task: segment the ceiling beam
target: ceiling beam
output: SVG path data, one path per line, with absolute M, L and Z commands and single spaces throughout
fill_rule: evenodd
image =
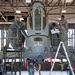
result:
M 21 1 L 25 8 L 25 6 L 26 6 L 24 2 L 21 0 Z M 26 8 L 28 11 L 30 10 L 26 7 Z M 32 1 L 33 1 L 34 0 L 32 0 Z
M 3 16 L 13 16 L 17 15 L 17 14 L 14 14 L 14 12 L 9 13 L 11 12 L 6 12 L 8 13 L 3 13 Z M 28 14 L 27 12 L 23 12 L 20 14 L 18 14 L 19 15 L 26 16 L 27 18 Z M 60 15 L 60 13 L 48 13 L 48 15 Z M 75 13 L 64 13 L 62 14 L 69 15 L 75 15 Z
M 8 0 L 9 8 L 10 6 L 15 13 L 15 10 L 13 6 L 13 3 L 10 2 L 10 0 Z M 6 5 L 5 7 L 7 7 Z
M 70 5 L 74 4 L 75 0 L 73 0 L 70 4 Z
M 15 13 L 14 15 L 14 12 L 7 12 L 2 14 L 5 16 L 14 16 L 18 14 Z M 27 18 L 28 13 L 27 12 L 23 12 L 17 15 L 19 15 L 26 16 Z
M 0 13 L 1 17 L 3 18 L 6 23 L 7 21 L 7 20 L 1 12 Z
M 69 6 L 73 6 L 73 5 L 75 1 L 75 0 L 73 0 L 69 5 L 67 2 L 66 6 L 66 10 Z
M 60 10 L 60 17 L 62 14 L 62 0 L 60 0 L 60 5 L 59 3 L 60 8 L 59 6 Z
M 47 6 L 44 7 L 56 7 L 65 6 L 63 5 L 51 5 Z M 10 8 L 10 6 L 12 6 L 14 8 L 18 7 L 16 6 L 9 5 L 9 6 L 0 5 L 0 7 L 5 7 Z M 25 6 L 18 6 L 19 7 L 26 8 L 24 7 L 31 8 L 29 6 L 23 5 Z M 65 5 L 68 6 L 75 6 L 75 5 Z
M 50 6 L 50 4 L 54 1 L 52 0 L 48 3 L 48 6 Z
M 60 13 L 50 13 L 47 15 L 60 15 Z M 65 15 L 75 15 L 75 13 L 62 13 Z
M 47 13 L 48 14 L 54 7 L 58 2 L 59 1 L 57 1 L 52 8 L 51 7 Z
M 45 0 L 45 4 L 47 7 L 48 3 L 48 0 Z

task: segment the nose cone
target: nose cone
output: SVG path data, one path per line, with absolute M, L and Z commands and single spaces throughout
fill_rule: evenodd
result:
M 24 52 L 24 56 L 33 60 L 36 60 L 41 62 L 42 60 L 50 56 L 49 53 L 48 49 L 46 50 L 45 51 L 46 48 L 42 45 L 41 44 L 39 45 L 35 44 L 37 45 L 33 45 L 30 49 L 29 51 L 29 49 Z
M 37 46 L 33 46 L 32 49 L 33 51 L 34 49 L 34 52 L 39 54 L 40 55 L 44 50 L 44 46 L 42 45 L 35 45 Z
M 38 45 L 36 46 L 35 46 L 31 49 L 33 49 L 35 54 L 37 55 L 35 57 L 37 58 L 35 58 L 37 62 L 42 62 L 44 58 L 43 59 L 44 47 L 43 45 Z

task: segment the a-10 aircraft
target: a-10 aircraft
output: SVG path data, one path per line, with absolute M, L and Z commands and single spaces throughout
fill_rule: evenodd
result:
M 50 28 L 48 20 L 48 17 L 46 12 L 45 7 L 43 3 L 39 1 L 35 1 L 31 4 L 30 8 L 29 17 L 27 17 L 27 33 L 28 37 L 25 37 L 25 39 L 23 51 L 23 56 L 24 60 L 23 58 L 24 62 L 26 58 L 27 59 L 30 59 L 31 63 L 32 61 L 35 62 L 40 63 L 44 61 L 44 59 L 49 58 L 51 55 L 51 48 L 53 44 L 52 45 L 51 40 L 52 36 L 50 36 Z M 55 31 L 53 34 L 56 33 Z M 57 42 L 58 43 L 60 40 Z
M 51 40 L 52 36 L 50 34 L 50 25 L 51 27 L 53 23 L 52 22 L 49 26 L 48 16 L 46 12 L 46 10 L 44 4 L 40 1 L 35 1 L 33 2 L 32 2 L 30 7 L 29 16 L 27 18 L 27 35 L 29 37 L 26 37 L 26 35 L 23 34 L 25 38 L 23 52 L 23 58 L 26 58 L 24 60 L 28 58 L 29 59 L 39 63 L 43 62 L 44 60 L 45 59 L 50 57 L 52 53 L 51 52 L 51 48 L 53 44 L 51 42 L 53 41 Z M 15 45 L 15 41 L 14 41 L 16 38 L 11 36 L 10 38 L 8 35 L 6 37 L 6 44 L 3 49 L 6 49 L 7 47 L 6 48 L 7 42 L 8 37 L 11 41 L 12 39 L 11 38 L 13 38 L 13 41 L 10 42 L 9 45 L 11 44 L 12 48 L 15 49 L 17 49 L 17 47 L 14 48 L 13 45 L 13 43 L 16 47 L 16 44 L 18 44 L 17 41 Z M 19 34 L 18 33 L 18 29 L 17 32 L 18 36 Z M 5 32 L 8 34 L 9 34 L 9 32 Z M 19 42 L 19 37 L 18 40 Z
M 38 1 L 36 1 L 32 3 L 30 8 L 29 17 L 27 19 L 27 30 L 28 38 L 26 38 L 25 42 L 24 46 L 25 44 L 25 48 L 23 53 L 23 57 L 28 58 L 35 61 L 40 62 L 44 60 L 45 59 L 50 57 L 50 55 L 51 51 L 50 53 L 51 43 L 49 33 L 49 24 L 48 26 L 49 22 L 48 24 L 48 19 L 45 8 L 42 2 Z
M 30 8 L 29 17 L 27 17 L 27 33 L 28 37 L 25 37 L 27 36 L 23 34 L 25 38 L 24 46 L 23 51 L 23 56 L 24 60 L 28 58 L 29 59 L 34 61 L 38 63 L 40 63 L 44 61 L 44 59 L 49 58 L 51 55 L 51 49 L 52 45 L 51 41 L 50 28 L 48 18 L 48 14 L 47 16 L 46 10 L 44 4 L 40 1 L 34 1 L 33 3 L 32 1 Z M 8 36 L 7 39 L 10 38 L 8 39 L 14 38 L 13 41 L 10 42 L 9 45 L 10 43 L 14 50 L 16 48 L 17 50 L 17 47 L 14 48 L 12 44 L 15 44 L 14 39 L 15 41 L 15 37 L 10 36 L 12 37 L 10 37 L 7 35 Z M 4 46 L 3 50 L 5 47 L 5 49 L 8 48 Z M 8 32 L 7 32 L 8 34 L 10 33 Z M 17 33 L 18 35 L 18 30 Z M 18 40 L 19 42 L 19 37 Z M 7 40 L 6 41 L 7 43 Z

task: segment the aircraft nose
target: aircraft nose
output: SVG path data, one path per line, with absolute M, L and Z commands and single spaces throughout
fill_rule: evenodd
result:
M 36 59 L 36 61 L 40 63 L 44 61 L 44 59 L 42 55 L 38 55 Z
M 31 48 L 35 51 L 33 52 L 39 53 L 40 56 L 40 52 L 41 54 L 44 50 L 44 46 L 36 45 L 38 46 L 33 46 L 33 48 Z

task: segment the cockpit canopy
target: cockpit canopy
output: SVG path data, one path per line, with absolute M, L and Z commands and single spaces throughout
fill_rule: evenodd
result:
M 37 1 L 35 4 L 35 2 L 31 5 L 31 9 L 29 15 L 30 27 L 33 29 L 34 26 L 35 30 L 38 30 L 45 29 L 46 23 L 46 13 L 45 8 L 43 4 L 41 2 Z

